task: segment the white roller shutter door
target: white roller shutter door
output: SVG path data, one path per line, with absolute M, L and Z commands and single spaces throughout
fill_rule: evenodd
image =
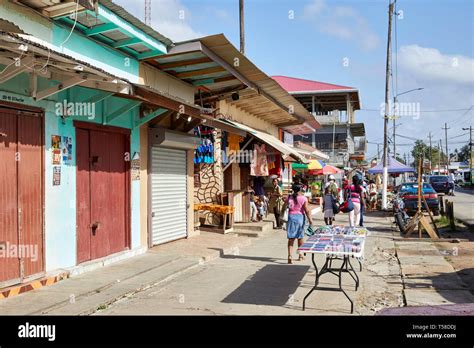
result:
M 160 147 L 151 147 L 151 164 L 150 201 L 151 219 L 150 226 L 152 241 L 152 245 L 156 245 L 188 236 L 187 235 L 187 178 L 186 151 Z

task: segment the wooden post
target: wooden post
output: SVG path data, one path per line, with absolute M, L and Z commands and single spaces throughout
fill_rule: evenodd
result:
M 450 227 L 452 231 L 454 231 L 456 230 L 454 214 L 454 202 L 450 201 L 449 203 L 450 207 L 449 212 L 449 217 Z
M 443 196 L 438 196 L 438 198 L 440 209 L 440 214 L 443 216 L 445 216 L 445 212 Z
M 417 215 L 421 215 L 422 213 L 421 199 L 422 193 L 422 159 L 421 155 L 419 159 L 418 172 L 418 184 L 417 197 L 418 195 Z M 419 221 L 418 226 L 419 238 L 423 237 L 422 236 L 422 225 Z

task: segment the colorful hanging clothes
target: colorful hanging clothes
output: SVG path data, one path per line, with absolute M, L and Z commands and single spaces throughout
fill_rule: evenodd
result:
M 251 171 L 250 175 L 253 176 L 268 176 L 269 174 L 267 158 L 265 144 L 263 144 L 260 146 L 257 144 L 255 144 L 251 163 Z
M 227 144 L 228 134 L 230 133 L 224 132 L 222 133 L 221 144 L 221 148 L 225 151 L 222 151 L 222 162 L 224 165 L 228 164 L 229 160 L 228 155 Z
M 212 141 L 209 139 L 201 139 L 201 144 L 195 151 L 194 163 L 197 164 L 204 163 L 209 164 L 214 163 L 214 147 Z
M 228 148 L 229 152 L 232 151 L 240 151 L 240 144 L 241 136 L 230 133 L 228 133 L 228 140 L 227 138 L 228 144 Z
M 269 165 L 269 175 L 275 175 L 279 177 L 282 175 L 282 163 L 281 156 L 279 155 L 274 155 L 274 162 L 272 163 L 272 167 L 271 169 Z

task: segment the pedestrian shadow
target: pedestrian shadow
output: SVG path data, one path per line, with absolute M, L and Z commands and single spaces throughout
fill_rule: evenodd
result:
M 278 258 L 266 257 L 246 256 L 227 254 L 225 254 L 224 250 L 220 248 L 207 248 L 209 249 L 218 251 L 220 255 L 220 258 L 225 259 L 245 259 L 249 260 L 265 262 L 270 263 L 276 263 L 280 264 L 288 262 L 286 258 Z
M 266 265 L 246 280 L 236 289 L 220 302 L 225 303 L 261 305 L 276 306 L 284 306 L 288 302 L 298 289 L 303 278 L 304 278 L 310 267 L 303 265 Z

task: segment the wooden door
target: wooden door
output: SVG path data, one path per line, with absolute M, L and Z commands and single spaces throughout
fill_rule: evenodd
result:
M 44 269 L 43 224 L 43 127 L 42 114 L 38 113 L 6 108 L 0 108 L 0 249 L 0 281 L 3 285 L 20 282 L 25 278 L 41 273 Z
M 22 258 L 23 268 L 22 277 L 28 277 L 34 275 L 43 271 L 43 188 L 43 182 L 42 175 L 43 171 L 42 150 L 42 119 L 37 115 L 28 114 L 18 117 L 18 152 L 20 157 L 18 161 L 18 195 L 20 243 L 26 255 Z
M 16 112 L 12 110 L 0 109 L 0 214 L 0 245 L 4 256 L 0 258 L 0 283 L 9 280 L 14 281 L 20 281 L 20 258 L 7 257 L 8 248 L 12 245 L 15 246 L 19 244 L 18 221 L 18 193 L 17 170 L 17 117 Z
M 121 133 L 110 131 L 110 127 L 102 129 L 77 129 L 77 187 L 78 221 L 77 242 L 78 250 L 77 257 L 78 263 L 103 257 L 126 249 L 129 245 L 129 203 L 128 163 L 126 153 L 129 146 L 128 136 Z

